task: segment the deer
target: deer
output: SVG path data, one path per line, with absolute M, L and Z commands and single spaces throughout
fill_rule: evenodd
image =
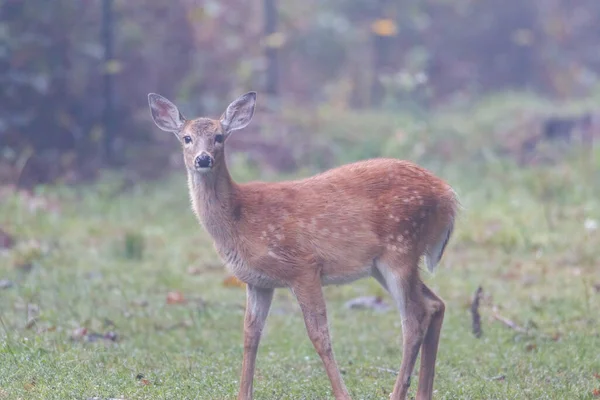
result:
M 421 351 L 421 359 L 416 399 L 423 400 L 432 398 L 436 359 L 445 310 L 445 302 L 423 283 L 418 273 L 423 259 L 430 272 L 438 265 L 453 231 L 459 203 L 455 191 L 445 181 L 412 162 L 389 158 L 376 158 L 349 163 L 306 178 L 279 182 L 260 182 L 236 183 L 230 174 L 225 157 L 225 145 L 233 133 L 246 127 L 254 115 L 257 92 L 247 92 L 232 102 L 218 119 L 203 117 L 187 120 L 172 102 L 161 95 L 149 92 L 148 100 L 152 118 L 158 128 L 174 134 L 181 143 L 192 209 L 200 224 L 211 237 L 216 251 L 228 270 L 246 286 L 246 305 L 243 326 L 243 355 L 238 400 L 252 400 L 257 350 L 276 288 L 288 288 L 299 304 L 307 333 L 322 362 L 336 400 L 348 400 L 350 396 L 342 377 L 332 348 L 323 286 L 345 284 L 371 276 L 389 293 L 400 313 L 402 330 L 402 362 L 390 399 L 406 399 L 417 357 Z

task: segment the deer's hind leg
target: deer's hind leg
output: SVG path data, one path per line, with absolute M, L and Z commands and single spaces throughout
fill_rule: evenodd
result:
M 390 399 L 406 399 L 411 382 L 411 378 L 418 355 L 431 322 L 432 312 L 423 289 L 424 285 L 420 279 L 418 272 L 418 259 L 386 257 L 376 262 L 376 270 L 373 275 L 391 295 L 399 310 L 401 317 L 403 337 L 403 352 L 400 370 Z M 431 351 L 427 352 L 429 360 L 431 357 Z M 428 337 L 430 342 L 436 337 Z
M 422 284 L 422 291 L 425 299 L 428 312 L 430 315 L 429 325 L 425 334 L 421 351 L 421 362 L 419 376 L 419 383 L 417 395 L 418 400 L 424 399 L 428 400 L 432 398 L 434 377 L 435 373 L 435 365 L 440 335 L 444 317 L 445 309 L 445 303 L 432 291 L 426 285 Z

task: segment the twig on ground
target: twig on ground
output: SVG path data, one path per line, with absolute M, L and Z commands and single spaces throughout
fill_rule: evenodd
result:
M 482 334 L 481 323 L 481 317 L 479 311 L 480 302 L 483 292 L 481 285 L 476 291 L 471 305 L 472 323 L 472 332 L 476 338 L 480 338 Z
M 494 307 L 493 318 L 502 323 L 508 327 L 520 333 L 527 334 L 528 334 L 528 330 L 522 327 L 513 321 L 499 314 L 496 307 Z
M 377 369 L 384 372 L 388 372 L 395 375 L 399 372 L 388 368 L 378 367 L 374 367 Z

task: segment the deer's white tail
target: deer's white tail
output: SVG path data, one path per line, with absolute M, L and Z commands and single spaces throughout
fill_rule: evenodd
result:
M 433 272 L 441 259 L 448 243 L 453 232 L 456 215 L 461 206 L 456 193 L 454 190 L 450 189 L 450 197 L 444 202 L 447 220 L 447 222 L 439 228 L 438 233 L 427 247 L 424 254 L 425 262 L 429 271 Z
M 438 240 L 428 247 L 425 253 L 425 259 L 427 267 L 430 272 L 433 272 L 438 264 L 442 257 L 447 244 L 453 232 L 454 226 L 454 219 L 447 225 L 445 230 Z

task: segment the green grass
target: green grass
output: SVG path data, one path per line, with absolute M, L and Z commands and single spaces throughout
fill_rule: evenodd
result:
M 210 239 L 193 218 L 182 172 L 162 182 L 138 185 L 120 194 L 121 179 L 115 175 L 91 186 L 39 188 L 38 195 L 50 204 L 32 212 L 31 201 L 14 194 L 1 199 L 0 226 L 18 239 L 17 246 L 0 254 L 0 278 L 14 281 L 14 286 L 0 291 L 0 399 L 86 399 L 92 397 L 138 399 L 230 399 L 236 397 L 242 354 L 242 324 L 245 294 L 242 288 L 223 286 L 226 271 L 220 265 Z M 454 237 L 435 276 L 424 272 L 424 279 L 448 304 L 440 345 L 434 394 L 435 399 L 593 399 L 593 390 L 600 387 L 600 344 L 600 232 L 585 229 L 585 220 L 600 221 L 600 165 L 586 171 L 575 161 L 548 168 L 523 170 L 499 162 L 494 164 L 432 168 L 455 187 L 464 206 Z M 397 311 L 346 310 L 343 303 L 358 296 L 384 294 L 374 280 L 362 280 L 350 285 L 325 288 L 334 349 L 353 399 L 386 399 L 392 388 L 401 358 L 401 326 Z M 320 361 L 307 336 L 299 309 L 288 291 L 278 290 L 258 354 L 255 388 L 256 399 L 331 399 L 330 387 Z M 471 333 L 470 300 L 480 284 L 485 295 L 481 310 L 483 335 L 479 340 Z M 114 330 L 119 341 L 99 340 L 91 343 L 70 340 L 75 329 L 83 327 L 102 334 Z M 494 311 L 527 329 L 527 333 L 518 332 L 493 319 Z M 167 293 L 179 290 L 188 301 L 184 304 L 166 304 Z M 246 180 L 254 176 L 237 166 L 233 177 Z

